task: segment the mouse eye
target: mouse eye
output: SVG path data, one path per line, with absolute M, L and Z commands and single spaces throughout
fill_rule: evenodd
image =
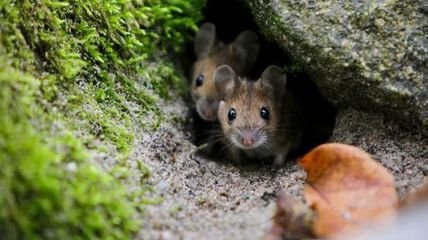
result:
M 264 120 L 269 120 L 270 113 L 269 112 L 267 108 L 263 107 L 262 107 L 260 111 L 260 114 L 261 118 L 266 119 Z
M 236 117 L 236 113 L 235 109 L 232 108 L 228 113 L 228 119 L 229 121 L 233 121 Z
M 201 74 L 195 79 L 195 83 L 196 87 L 202 86 L 204 80 L 204 76 L 205 75 Z

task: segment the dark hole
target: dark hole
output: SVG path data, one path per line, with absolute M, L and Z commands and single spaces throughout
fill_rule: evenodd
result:
M 260 32 L 260 30 L 254 21 L 249 9 L 237 0 L 208 0 L 204 12 L 205 19 L 201 22 L 210 22 L 215 24 L 218 38 L 227 43 L 231 42 L 241 31 L 247 30 L 251 30 L 257 33 L 260 39 L 260 51 L 258 59 L 252 70 L 249 74 L 249 78 L 254 79 L 258 79 L 265 68 L 270 65 L 274 64 L 282 67 L 289 66 L 293 63 L 285 51 L 272 42 L 265 38 Z M 302 155 L 316 146 L 327 141 L 331 136 L 335 123 L 336 110 L 333 105 L 323 98 L 314 83 L 305 72 L 287 72 L 287 88 L 293 91 L 304 111 L 306 126 L 303 141 L 298 150 L 289 154 L 290 159 Z M 189 123 L 189 127 L 193 134 L 194 143 L 198 146 L 203 145 L 208 142 L 212 132 L 221 130 L 218 123 L 206 122 L 199 117 L 195 109 L 193 101 L 189 98 L 189 102 L 192 110 Z M 195 57 L 193 53 L 193 43 L 189 43 L 186 47 L 187 51 L 187 60 L 183 64 L 187 70 L 187 76 L 190 76 L 191 64 L 195 61 Z M 215 144 L 212 150 L 204 153 L 210 157 L 223 159 L 222 153 L 220 156 L 212 153 L 218 153 L 223 148 L 222 144 Z

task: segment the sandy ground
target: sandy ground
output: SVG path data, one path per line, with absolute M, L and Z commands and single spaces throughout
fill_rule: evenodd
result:
M 390 120 L 386 119 L 379 114 L 371 114 L 359 112 L 351 109 L 349 110 L 339 111 L 336 122 L 336 126 L 331 141 L 349 144 L 357 146 L 365 150 L 372 155 L 373 158 L 379 161 L 394 175 L 398 192 L 401 198 L 408 192 L 421 185 L 424 181 L 428 181 L 428 138 L 419 133 L 406 131 Z
M 137 161 L 142 161 L 147 165 L 153 175 L 148 179 L 154 190 L 150 197 L 161 197 L 162 203 L 148 206 L 144 213 L 143 226 L 137 238 L 142 239 L 259 239 L 270 226 L 270 220 L 275 209 L 275 200 L 278 192 L 282 191 L 301 199 L 305 175 L 298 167 L 294 161 L 287 162 L 283 168 L 276 170 L 271 167 L 253 164 L 248 166 L 230 164 L 209 159 L 196 155 L 196 148 L 190 141 L 190 133 L 185 130 L 183 126 L 168 120 L 154 133 L 141 132 L 137 147 L 129 162 L 130 167 L 135 166 Z M 339 112 L 336 128 L 331 141 L 351 144 L 359 146 L 370 153 L 393 173 L 397 180 L 397 188 L 401 196 L 422 183 L 428 172 L 428 140 L 417 134 L 412 134 L 401 129 L 396 124 L 384 120 L 381 116 L 365 114 L 352 110 Z M 187 109 L 182 101 L 166 104 L 170 119 L 187 117 Z M 138 170 L 134 176 L 138 180 Z

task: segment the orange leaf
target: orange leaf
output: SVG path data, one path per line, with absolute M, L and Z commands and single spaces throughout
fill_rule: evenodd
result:
M 417 189 L 416 189 L 408 194 L 399 204 L 400 209 L 402 208 L 411 207 L 418 204 L 428 203 L 428 182 L 425 182 L 424 185 Z
M 320 237 L 328 237 L 337 235 L 337 234 L 360 229 L 370 227 L 381 218 L 391 218 L 395 212 L 398 199 L 395 187 L 393 176 L 379 163 L 374 160 L 365 152 L 357 148 L 347 145 L 334 143 L 321 145 L 306 155 L 299 163 L 307 173 L 307 183 L 305 187 L 305 197 L 309 206 L 314 210 L 317 216 L 313 228 L 314 233 Z

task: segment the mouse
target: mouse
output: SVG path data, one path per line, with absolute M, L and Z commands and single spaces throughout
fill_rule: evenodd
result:
M 213 74 L 216 68 L 221 65 L 226 64 L 230 66 L 239 76 L 244 75 L 248 73 L 256 61 L 259 53 L 259 37 L 253 32 L 248 30 L 242 32 L 235 38 L 233 42 L 226 44 L 216 38 L 216 28 L 214 24 L 210 23 L 204 23 L 199 29 L 195 36 L 194 43 L 194 51 L 196 56 L 196 60 L 193 65 L 190 78 L 191 84 L 191 94 L 196 106 L 196 111 L 201 118 L 206 121 L 215 121 L 217 118 L 217 112 L 219 100 L 217 92 L 214 85 Z
M 263 72 L 258 80 L 254 81 L 238 76 L 234 70 L 228 65 L 222 65 L 217 68 L 214 73 L 214 78 L 215 86 L 219 95 L 220 99 L 218 110 L 218 118 L 223 134 L 223 138 L 229 149 L 232 158 L 238 162 L 242 162 L 244 158 L 254 158 L 262 160 L 269 158 L 273 160 L 273 166 L 282 166 L 289 152 L 294 150 L 298 147 L 303 135 L 302 111 L 298 103 L 291 92 L 286 87 L 287 76 L 280 67 L 275 65 L 268 66 Z

